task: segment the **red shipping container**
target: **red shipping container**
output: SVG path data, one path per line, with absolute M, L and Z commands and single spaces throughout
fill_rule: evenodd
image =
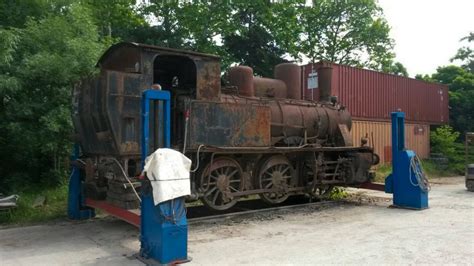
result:
M 331 87 L 331 95 L 337 96 L 340 102 L 347 107 L 353 117 L 359 120 L 364 120 L 385 121 L 390 120 L 390 113 L 399 110 L 405 112 L 407 121 L 431 124 L 445 124 L 449 122 L 448 97 L 448 87 L 445 85 L 418 80 L 374 71 L 336 64 L 331 64 L 333 69 Z M 320 64 L 316 63 L 302 66 L 302 98 L 308 100 L 319 100 L 318 76 L 317 71 Z

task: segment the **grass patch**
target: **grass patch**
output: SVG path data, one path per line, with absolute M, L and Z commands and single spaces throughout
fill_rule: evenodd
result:
M 391 164 L 382 164 L 378 166 L 376 170 L 376 174 L 374 180 L 374 182 L 384 183 L 385 182 L 385 178 L 392 172 L 392 168 Z
M 430 160 L 422 160 L 422 166 L 428 178 L 433 178 L 444 177 L 455 176 L 459 175 L 458 170 L 450 167 L 447 169 L 440 169 L 435 163 Z M 379 182 L 384 183 L 387 176 L 392 173 L 392 168 L 391 164 L 382 164 L 377 167 L 374 182 Z
M 334 187 L 331 192 L 329 196 L 329 199 L 332 200 L 341 200 L 347 197 L 348 196 L 348 192 L 342 187 Z
M 19 193 L 18 207 L 10 211 L 4 211 L 0 212 L 0 225 L 21 225 L 42 222 L 54 219 L 66 217 L 67 213 L 68 184 L 64 184 L 57 187 L 34 191 Z M 44 196 L 46 199 L 43 206 L 33 207 L 33 203 L 38 196 Z

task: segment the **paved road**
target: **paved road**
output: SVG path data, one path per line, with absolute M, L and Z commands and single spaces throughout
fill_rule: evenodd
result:
M 190 226 L 189 237 L 189 253 L 194 259 L 189 265 L 282 264 L 409 264 L 474 264 L 474 193 L 465 191 L 462 178 L 436 180 L 430 195 L 430 209 L 422 211 L 415 211 L 387 208 L 389 204 L 388 195 L 378 192 L 359 193 L 351 199 L 357 203 L 341 204 L 321 210 L 287 212 L 261 216 L 251 219 L 224 222 L 217 225 L 202 224 Z M 0 230 L 0 265 L 69 265 L 73 264 L 106 265 L 141 265 L 132 256 L 139 248 L 137 229 L 118 220 L 107 218 L 78 223 L 66 221 L 60 223 Z

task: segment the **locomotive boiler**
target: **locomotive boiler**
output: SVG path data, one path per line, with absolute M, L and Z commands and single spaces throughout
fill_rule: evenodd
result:
M 82 167 L 86 197 L 106 200 L 123 208 L 135 208 L 138 204 L 134 189 L 139 189 L 140 182 L 136 182 L 141 170 L 140 151 L 140 99 L 143 91 L 151 88 L 171 91 L 171 142 L 173 148 L 182 152 L 193 161 L 191 180 L 192 194 L 188 200 L 200 200 L 209 207 L 216 210 L 224 210 L 233 206 L 240 198 L 257 194 L 265 201 L 272 204 L 282 203 L 292 194 L 304 194 L 314 197 L 320 197 L 328 194 L 334 186 L 356 185 L 370 181 L 372 177 L 371 166 L 378 163 L 378 156 L 364 142 L 360 145 L 354 145 L 350 134 L 351 126 L 351 115 L 330 93 L 332 69 L 329 64 L 321 63 L 317 66 L 318 87 L 321 97 L 320 102 L 301 100 L 301 85 L 304 80 L 299 66 L 291 63 L 276 65 L 273 78 L 256 77 L 250 67 L 242 66 L 231 67 L 221 80 L 220 59 L 216 56 L 194 52 L 133 43 L 119 43 L 109 48 L 100 59 L 97 66 L 101 71 L 97 77 L 83 80 L 73 91 L 73 119 L 77 137 L 82 149 Z M 150 150 L 160 147 L 163 139 L 160 121 L 162 105 L 156 102 L 152 107 L 150 125 L 152 134 Z

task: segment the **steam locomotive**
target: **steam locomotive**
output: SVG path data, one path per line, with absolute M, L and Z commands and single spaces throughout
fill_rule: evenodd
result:
M 351 115 L 330 93 L 332 68 L 322 61 L 316 69 L 318 87 L 321 96 L 318 102 L 301 100 L 301 85 L 303 81 L 300 66 L 290 63 L 278 64 L 274 70 L 274 79 L 254 76 L 251 67 L 241 66 L 231 67 L 222 80 L 219 57 L 212 55 L 134 43 L 120 43 L 110 47 L 96 63 L 101 72 L 97 77 L 85 79 L 73 89 L 73 118 L 77 139 L 82 149 L 82 168 L 86 197 L 105 200 L 124 208 L 137 208 L 138 202 L 132 190 L 139 189 L 140 183 L 136 181 L 141 169 L 140 152 L 140 132 L 141 128 L 140 103 L 142 92 L 151 88 L 171 91 L 171 140 L 172 148 L 180 151 L 193 160 L 191 179 L 192 194 L 188 200 L 200 200 L 213 210 L 225 210 L 232 207 L 240 198 L 258 194 L 261 199 L 270 204 L 283 203 L 290 195 L 305 194 L 315 198 L 327 195 L 333 187 L 361 184 L 369 181 L 373 176 L 370 167 L 378 163 L 378 157 L 365 141 L 354 147 L 351 136 Z M 160 147 L 164 141 L 160 121 L 162 106 L 160 102 L 152 104 L 150 151 Z

